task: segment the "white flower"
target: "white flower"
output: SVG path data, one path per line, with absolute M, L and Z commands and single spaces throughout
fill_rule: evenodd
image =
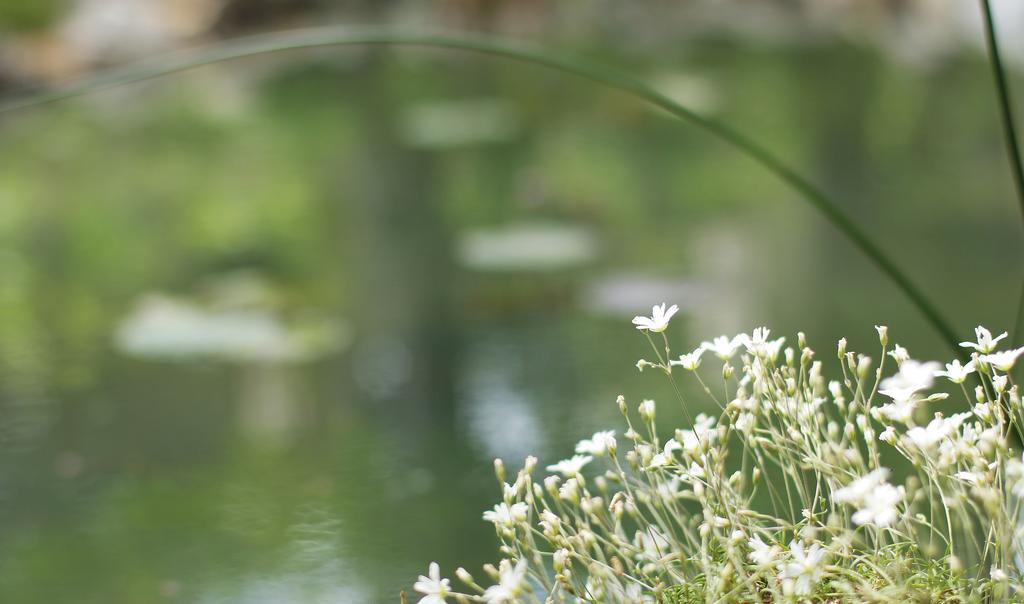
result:
M 909 398 L 905 400 L 897 400 L 892 403 L 871 409 L 871 413 L 874 418 L 880 421 L 886 419 L 907 424 L 911 422 L 916 405 L 916 401 Z M 892 393 L 886 395 L 892 396 Z
M 670 366 L 682 366 L 685 370 L 694 371 L 700 366 L 702 356 L 705 351 L 704 345 L 702 345 L 690 353 L 680 355 L 679 360 L 670 360 Z
M 444 604 L 446 596 L 450 594 L 450 584 L 449 579 L 440 577 L 439 565 L 435 562 L 431 562 L 429 566 L 428 576 L 419 575 L 419 579 L 413 586 L 414 590 L 426 595 L 420 599 L 418 604 Z
M 954 474 L 954 477 L 960 480 L 968 483 L 972 485 L 980 485 L 984 480 L 984 475 L 978 472 L 970 471 L 959 471 Z
M 715 418 L 702 413 L 697 416 L 693 430 L 676 430 L 675 441 L 681 445 L 682 449 L 685 453 L 693 455 L 704 449 L 708 448 L 715 440 L 717 436 L 717 432 L 714 428 Z
M 653 420 L 656 414 L 656 404 L 654 400 L 647 399 L 642 401 L 638 408 L 638 411 L 642 418 L 646 420 Z
M 651 458 L 650 462 L 645 469 L 649 470 L 668 465 L 670 462 L 670 457 L 663 453 L 657 453 Z
M 817 543 L 812 544 L 805 553 L 803 544 L 795 540 L 790 545 L 791 561 L 779 564 L 782 579 L 794 581 L 794 594 L 799 595 L 808 595 L 812 593 L 814 585 L 818 582 L 824 573 L 823 562 L 826 551 Z
M 935 377 L 945 377 L 954 383 L 961 384 L 966 380 L 967 376 L 975 371 L 975 365 L 973 361 L 969 362 L 965 365 L 961 365 L 959 359 L 945 365 L 946 371 L 935 371 Z
M 590 439 L 586 439 L 579 441 L 575 448 L 576 453 L 581 453 L 596 456 L 602 456 L 611 449 L 616 447 L 615 433 L 613 430 L 596 432 Z
M 700 347 L 711 352 L 724 361 L 728 361 L 734 356 L 736 349 L 744 344 L 745 340 L 745 336 L 739 335 L 731 339 L 723 335 L 715 338 L 710 342 L 704 341 Z
M 672 316 L 679 310 L 677 305 L 673 305 L 666 310 L 666 303 L 652 307 L 652 317 L 636 316 L 632 322 L 639 330 L 645 330 L 657 333 L 665 331 Z
M 903 497 L 903 491 L 889 484 L 883 483 L 877 485 L 864 499 L 862 503 L 863 507 L 853 514 L 852 519 L 854 523 L 859 525 L 868 524 L 873 524 L 880 527 L 890 526 L 898 517 L 897 506 Z
M 976 404 L 973 410 L 975 416 L 985 422 L 992 422 L 994 418 L 993 411 L 991 403 L 986 402 Z
M 505 503 L 496 504 L 492 510 L 488 510 L 483 513 L 483 519 L 493 523 L 497 526 L 512 528 L 517 524 L 525 521 L 527 516 L 528 506 L 525 502 L 519 502 L 510 506 Z
M 653 526 L 649 526 L 641 531 L 636 531 L 634 539 L 634 544 L 643 550 L 637 554 L 637 558 L 641 561 L 656 562 L 672 552 L 669 540 L 663 533 Z
M 957 432 L 960 426 L 973 413 L 963 412 L 944 419 L 939 413 L 926 427 L 915 427 L 908 430 L 905 435 L 908 442 L 923 451 L 929 451 L 942 440 Z
M 554 472 L 558 472 L 566 476 L 574 476 L 580 473 L 581 469 L 594 459 L 589 455 L 574 455 L 572 458 L 564 460 L 552 465 L 547 466 L 547 471 Z
M 559 487 L 559 496 L 562 500 L 569 501 L 577 501 L 579 497 L 579 483 L 575 478 L 571 478 Z
M 1010 489 L 1013 494 L 1019 497 L 1024 497 L 1024 458 L 1011 458 L 1006 461 L 1005 471 Z
M 704 479 L 706 476 L 705 469 L 695 462 L 691 462 L 690 468 L 681 474 L 682 478 L 687 481 L 692 482 L 700 479 Z
M 993 338 L 989 330 L 979 325 L 975 330 L 977 343 L 969 342 L 961 342 L 960 347 L 971 348 L 981 353 L 989 353 L 993 351 L 997 343 L 1008 335 L 1005 331 L 998 336 Z
M 930 362 L 922 363 L 908 358 L 900 365 L 898 373 L 881 381 L 879 391 L 889 396 L 885 391 L 906 391 L 915 392 L 926 389 L 932 386 L 936 372 L 940 366 L 938 362 Z
M 735 427 L 741 432 L 748 435 L 753 431 L 756 426 L 756 418 L 752 413 L 742 412 L 737 417 L 735 423 Z
M 864 502 L 865 498 L 869 496 L 877 486 L 885 482 L 889 474 L 889 469 L 883 467 L 875 469 L 866 475 L 856 479 L 843 488 L 836 490 L 833 494 L 833 499 L 838 503 L 848 503 L 858 505 Z
M 763 356 L 775 362 L 785 341 L 785 337 L 781 337 L 776 340 L 765 342 L 762 349 Z
M 502 560 L 499 565 L 499 583 L 487 588 L 482 597 L 487 604 L 509 604 L 515 602 L 522 591 L 524 586 L 527 568 L 525 559 L 521 559 L 513 568 L 509 560 Z
M 1017 359 L 1024 351 L 1024 347 L 982 355 L 978 359 L 1002 371 L 1007 372 L 1011 370 Z
M 909 354 L 906 348 L 903 347 L 898 344 L 895 344 L 893 350 L 888 353 L 897 363 L 897 365 L 900 365 L 909 358 Z
M 746 557 L 757 566 L 761 568 L 769 567 L 775 560 L 781 552 L 780 546 L 766 544 L 759 535 L 747 540 L 751 550 Z
M 767 340 L 771 330 L 765 327 L 761 327 L 753 330 L 750 336 L 743 335 L 737 336 L 737 339 L 746 347 L 747 351 L 757 356 L 766 358 L 774 361 L 777 357 L 786 338 L 779 338 L 773 341 Z
M 570 553 L 568 549 L 560 548 L 553 553 L 553 567 L 556 572 L 560 572 L 565 566 L 570 559 Z

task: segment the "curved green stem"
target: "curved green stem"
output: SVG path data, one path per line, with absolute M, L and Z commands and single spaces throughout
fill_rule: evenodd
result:
M 1015 189 L 1020 206 L 1022 222 L 1024 220 L 1024 165 L 1022 165 L 1021 154 L 1018 144 L 1009 90 L 1001 57 L 989 0 L 981 0 L 981 7 L 984 19 L 986 44 L 998 99 L 1005 144 Z M 1014 343 L 1020 343 L 1022 322 L 1024 318 L 1024 287 L 1022 287 L 1012 337 Z
M 222 43 L 207 48 L 154 60 L 103 73 L 94 78 L 36 95 L 0 104 L 0 114 L 22 108 L 48 103 L 117 85 L 149 79 L 200 66 L 261 54 L 329 46 L 366 45 L 416 45 L 472 51 L 542 66 L 588 79 L 630 94 L 681 119 L 695 124 L 730 144 L 754 160 L 794 189 L 854 244 L 901 290 L 948 345 L 959 354 L 955 332 L 927 297 L 881 250 L 876 243 L 818 189 L 767 149 L 722 123 L 702 116 L 681 105 L 627 74 L 582 60 L 567 58 L 519 44 L 470 36 L 331 27 L 292 31 L 255 36 Z

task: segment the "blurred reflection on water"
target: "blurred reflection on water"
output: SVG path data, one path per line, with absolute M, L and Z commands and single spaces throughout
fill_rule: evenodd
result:
M 232 113 L 207 112 L 206 84 L 230 72 L 210 70 L 124 95 L 58 105 L 2 122 L 0 177 L 0 600 L 23 602 L 393 602 L 430 560 L 474 570 L 491 558 L 494 537 L 479 515 L 497 496 L 490 458 L 502 455 L 513 468 L 531 451 L 550 464 L 596 429 L 618 425 L 614 396 L 661 398 L 668 426 L 675 408 L 663 381 L 632 366 L 649 351 L 628 320 L 664 300 L 684 308 L 670 335 L 681 352 L 712 336 L 765 324 L 783 336 L 803 329 L 822 353 L 842 334 L 864 349 L 873 348 L 874 323 L 889 322 L 893 337 L 921 358 L 948 354 L 891 285 L 790 192 L 726 147 L 616 94 L 516 66 L 459 57 L 378 52 L 340 60 L 304 56 L 248 83 L 251 99 Z M 1017 284 L 1005 278 L 1021 249 L 984 64 L 970 53 L 923 72 L 845 42 L 767 49 L 714 38 L 692 41 L 661 61 L 684 66 L 657 77 L 664 86 L 760 137 L 811 174 L 884 243 L 964 331 L 979 322 L 1008 328 Z

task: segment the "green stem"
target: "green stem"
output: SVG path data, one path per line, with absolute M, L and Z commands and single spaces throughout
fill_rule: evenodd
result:
M 1024 169 L 1018 144 L 1009 90 L 1001 57 L 989 0 L 980 0 L 984 20 L 986 45 L 997 93 L 1005 144 L 1015 189 L 1021 209 L 1021 217 L 1024 222 Z M 1022 322 L 1024 320 L 1024 287 L 1022 285 L 1012 337 L 1014 343 L 1020 343 Z
M 196 51 L 173 55 L 102 73 L 93 78 L 50 91 L 0 104 L 0 114 L 18 109 L 44 104 L 123 84 L 145 80 L 205 65 L 261 54 L 329 46 L 360 45 L 411 45 L 437 47 L 477 52 L 542 66 L 588 79 L 630 94 L 680 119 L 695 124 L 731 145 L 761 165 L 795 190 L 842 233 L 897 286 L 952 349 L 960 355 L 954 330 L 920 289 L 882 251 L 877 244 L 818 189 L 768 150 L 726 125 L 693 112 L 631 76 L 602 66 L 513 43 L 469 36 L 330 27 L 276 33 L 233 40 Z

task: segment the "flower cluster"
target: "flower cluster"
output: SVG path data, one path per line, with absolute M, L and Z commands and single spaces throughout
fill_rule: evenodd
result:
M 503 560 L 483 568 L 492 583 L 486 588 L 461 567 L 455 572 L 467 589 L 455 592 L 434 564 L 415 586 L 423 603 L 464 602 L 815 602 L 993 601 L 1023 597 L 1021 503 L 1024 498 L 1024 458 L 1011 448 L 1024 422 L 1020 393 L 1009 374 L 1024 348 L 996 350 L 1002 338 L 979 326 L 974 342 L 964 342 L 964 357 L 945 364 L 915 361 L 899 344 L 889 345 L 887 328 L 877 327 L 881 347 L 876 362 L 838 342 L 838 374 L 830 380 L 801 333 L 794 348 L 762 328 L 733 337 L 716 337 L 673 360 L 665 332 L 675 307 L 659 306 L 633 323 L 646 333 L 661 333 L 664 345 L 651 343 L 658 360 L 638 363 L 664 372 L 673 383 L 679 373 L 690 374 L 718 415 L 699 415 L 667 433 L 656 424 L 658 404 L 648 399 L 631 406 L 621 395 L 616 402 L 625 420 L 625 432 L 602 431 L 577 443 L 575 456 L 546 466 L 547 475 L 539 475 L 537 458 L 530 457 L 512 480 L 500 459 L 494 462 L 504 499 L 482 517 L 495 527 Z M 701 362 L 710 355 L 721 361 L 721 386 L 710 387 Z M 945 414 L 929 407 L 952 404 L 940 386 L 964 396 L 963 412 Z M 693 404 L 680 395 L 681 414 L 688 418 Z

